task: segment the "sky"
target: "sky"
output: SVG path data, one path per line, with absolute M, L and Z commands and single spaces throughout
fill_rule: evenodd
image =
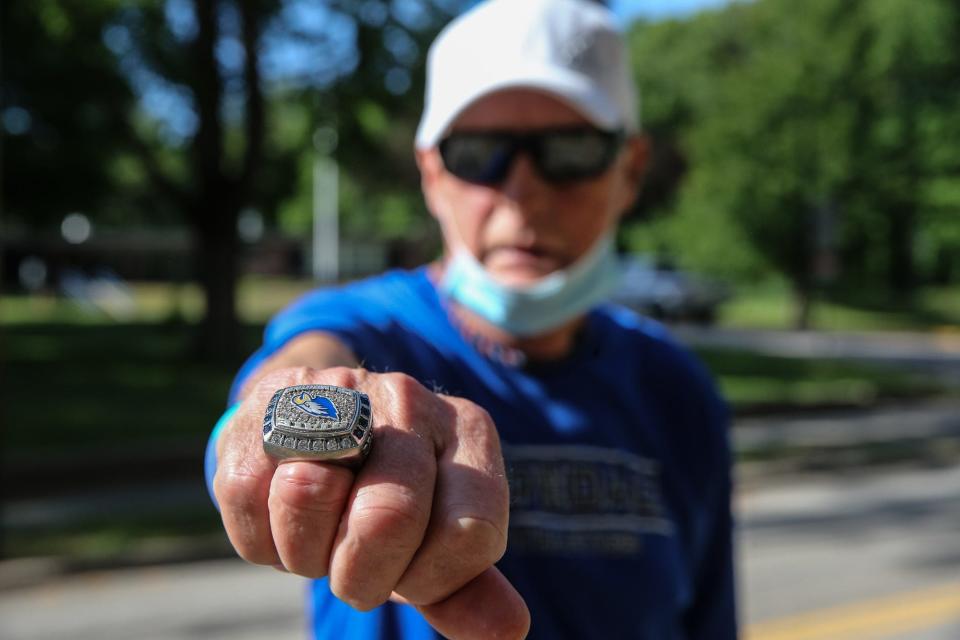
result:
M 731 0 L 610 0 L 609 5 L 621 20 L 624 26 L 628 24 L 633 20 L 638 18 L 655 19 L 684 16 L 705 9 L 727 5 Z
M 319 84 L 335 80 L 340 68 L 351 66 L 350 55 L 337 64 L 327 64 L 327 77 L 319 77 L 315 60 L 329 55 L 331 41 L 338 50 L 349 51 L 353 37 L 352 24 L 346 24 L 330 29 L 335 17 L 307 2 L 290 2 L 284 13 L 305 32 L 314 28 L 322 31 L 332 40 L 317 42 L 312 45 L 317 51 L 310 49 L 311 45 L 285 39 L 271 39 L 271 33 L 264 34 L 267 45 L 263 60 L 265 78 L 310 75 L 312 83 Z M 198 124 L 185 89 L 171 85 L 156 77 L 132 55 L 132 35 L 123 27 L 111 27 L 104 34 L 105 42 L 123 62 L 125 69 L 137 88 L 147 112 L 161 122 L 161 135 L 173 142 L 182 142 L 194 133 Z M 606 0 L 625 30 L 635 19 L 653 20 L 682 17 L 704 10 L 723 6 L 735 0 Z M 195 28 L 189 0 L 165 0 L 166 19 L 177 38 L 189 39 Z M 243 64 L 242 50 L 236 37 L 225 37 L 218 43 L 217 54 L 223 68 L 239 74 Z M 405 91 L 410 82 L 409 74 L 402 69 L 385 78 L 389 85 L 393 84 L 398 92 Z M 398 34 L 395 54 L 410 48 Z M 418 2 L 396 2 L 393 10 L 417 6 Z M 224 17 L 235 21 L 235 17 L 228 14 Z M 240 108 L 230 103 L 227 108 Z

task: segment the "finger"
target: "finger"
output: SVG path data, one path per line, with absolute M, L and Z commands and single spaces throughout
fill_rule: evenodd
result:
M 429 624 L 445 637 L 455 640 L 521 639 L 526 636 L 530 627 L 530 614 L 522 597 L 497 568 L 491 567 L 443 601 L 434 604 L 416 606 Z
M 270 494 L 277 462 L 263 451 L 262 422 L 267 405 L 277 389 L 300 384 L 320 383 L 350 386 L 358 379 L 358 371 L 340 367 L 319 371 L 303 367 L 270 372 L 261 378 L 225 430 L 218 444 L 218 469 L 214 479 L 214 492 L 221 509 L 221 514 L 228 537 L 240 556 L 252 563 L 273 565 L 282 564 L 281 558 L 275 546 L 269 508 Z M 291 496 L 293 506 L 302 505 L 302 496 Z M 281 536 L 287 548 L 289 536 L 284 532 Z M 296 484 L 295 480 L 286 477 L 284 482 Z M 288 493 L 298 493 L 296 487 Z M 310 493 L 300 488 L 299 493 Z M 280 493 L 286 496 L 286 490 L 282 489 Z
M 430 407 L 439 404 L 431 393 L 410 378 L 396 374 L 380 377 L 385 383 L 376 390 L 379 397 L 371 398 L 374 407 L 375 439 L 371 454 L 357 476 L 344 520 L 334 543 L 330 569 L 330 588 L 336 596 L 359 610 L 368 610 L 386 601 L 421 543 L 430 517 L 436 471 L 436 447 L 431 437 L 422 435 L 412 428 L 431 421 Z
M 509 495 L 497 431 L 486 411 L 467 401 L 442 397 L 457 417 L 455 426 L 444 433 L 438 465 L 438 477 L 432 514 L 425 539 L 394 591 L 416 604 L 428 604 L 442 600 L 479 575 L 501 558 L 506 548 L 509 504 Z
M 258 429 L 250 429 L 249 420 L 255 420 L 258 424 L 262 418 L 254 415 L 253 402 L 249 401 L 238 411 L 232 422 L 224 432 L 218 447 L 218 464 L 213 483 L 214 494 L 219 505 L 225 530 L 238 555 L 251 563 L 273 565 L 281 562 L 274 546 L 268 510 L 268 496 L 271 482 L 276 465 L 263 451 Z
M 300 461 L 280 464 L 273 477 L 268 500 L 270 525 L 275 546 L 283 565 L 290 572 L 307 577 L 318 578 L 327 575 L 331 549 L 354 478 L 353 473 L 347 468 L 334 465 Z

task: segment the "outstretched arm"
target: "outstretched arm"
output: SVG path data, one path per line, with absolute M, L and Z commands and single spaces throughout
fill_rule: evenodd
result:
M 329 576 L 332 593 L 356 608 L 365 611 L 392 599 L 413 604 L 436 629 L 450 638 L 523 638 L 529 625 L 529 614 L 519 594 L 493 565 L 505 551 L 508 513 L 508 491 L 497 431 L 485 410 L 466 400 L 435 394 L 405 374 L 374 374 L 357 367 L 357 359 L 344 344 L 328 334 L 311 333 L 292 340 L 285 348 L 262 363 L 241 386 L 242 403 L 216 442 L 218 463 L 212 485 L 229 538 L 240 556 L 255 564 L 273 565 L 310 578 Z M 374 418 L 375 444 L 368 460 L 356 473 L 345 467 L 313 461 L 277 461 L 262 452 L 262 420 L 266 405 L 277 389 L 300 384 L 329 384 L 357 389 L 370 396 Z

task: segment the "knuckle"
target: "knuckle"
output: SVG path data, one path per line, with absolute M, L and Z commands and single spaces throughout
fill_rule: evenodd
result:
M 392 372 L 381 375 L 383 382 L 392 390 L 395 395 L 405 398 L 411 397 L 415 397 L 424 393 L 429 393 L 426 388 L 410 375 L 400 372 Z
M 352 585 L 350 581 L 342 580 L 330 579 L 330 589 L 334 596 L 358 611 L 364 612 L 369 611 L 385 603 L 389 597 L 389 593 L 380 595 L 371 595 L 363 592 Z
M 357 497 L 352 509 L 351 520 L 357 528 L 358 536 L 372 536 L 379 546 L 395 544 L 399 546 L 409 546 L 408 540 L 412 537 L 420 537 L 429 517 L 413 496 L 403 493 L 394 493 L 390 497 L 378 495 L 373 491 L 368 491 Z
M 277 563 L 277 554 L 274 548 L 265 545 L 255 544 L 250 541 L 238 540 L 231 536 L 229 536 L 232 545 L 240 558 L 251 564 L 260 565 L 273 565 Z
M 492 418 L 486 410 L 475 403 L 466 402 L 462 414 L 463 422 L 474 431 L 481 434 L 489 436 L 496 436 L 496 429 Z
M 505 490 L 506 482 L 499 435 L 495 424 L 487 411 L 472 402 L 465 401 L 458 405 L 456 425 L 450 440 L 455 455 L 482 469 L 486 475 L 493 479 L 492 487 L 500 487 Z
M 277 369 L 265 374 L 256 384 L 254 393 L 257 397 L 269 399 L 278 389 L 303 384 L 329 384 L 346 387 L 354 387 L 358 379 L 358 369 L 342 366 L 337 366 L 324 369 L 316 369 L 305 366 L 296 366 Z
M 526 638 L 530 631 L 531 621 L 529 615 L 525 609 L 511 611 L 500 619 L 502 627 L 501 633 L 497 635 L 498 638 L 511 639 L 521 639 Z
M 282 501 L 284 505 L 297 511 L 304 511 L 316 514 L 340 515 L 349 485 L 349 478 L 340 477 L 350 473 L 345 469 L 321 469 L 309 464 L 298 464 L 277 475 L 273 488 L 273 496 Z
M 258 484 L 256 477 L 235 473 L 222 473 L 218 471 L 214 481 L 214 494 L 220 506 L 223 522 L 228 538 L 239 556 L 248 562 L 255 564 L 274 564 L 277 560 L 276 549 L 263 533 L 269 529 L 265 524 L 266 514 L 259 513 L 257 492 Z
M 313 580 L 318 580 L 327 576 L 330 568 L 329 560 L 327 558 L 311 556 L 312 557 L 300 557 L 291 549 L 287 549 L 284 555 L 284 562 L 283 567 L 289 573 Z
M 473 558 L 476 563 L 484 568 L 500 559 L 506 551 L 507 537 L 502 527 L 498 527 L 494 522 L 487 518 L 467 516 L 456 517 L 451 515 L 444 520 L 438 533 L 442 546 L 455 557 L 468 558 Z
M 278 389 L 296 384 L 303 378 L 306 371 L 306 367 L 293 367 L 274 370 L 267 373 L 255 384 L 253 396 L 257 397 L 270 397 Z
M 385 374 L 380 374 L 379 379 L 389 400 L 387 405 L 395 427 L 404 431 L 411 431 L 422 433 L 428 426 L 439 422 L 434 414 L 437 407 L 434 395 L 414 378 L 398 371 Z
M 259 477 L 243 472 L 233 467 L 223 466 L 216 471 L 213 484 L 214 494 L 222 510 L 243 511 L 253 511 L 261 490 L 261 481 Z
M 333 368 L 324 369 L 321 376 L 324 384 L 329 384 L 342 387 L 347 387 L 352 388 L 356 386 L 357 382 L 357 370 L 352 368 L 342 366 L 332 367 Z
M 328 573 L 328 565 L 324 564 L 301 569 L 293 572 L 296 575 L 313 580 L 318 580 L 327 577 Z
M 460 398 L 452 398 L 447 401 L 451 401 L 456 411 L 457 416 L 458 428 L 460 431 L 483 436 L 496 436 L 496 428 L 493 420 L 489 413 L 481 406 L 471 401 Z

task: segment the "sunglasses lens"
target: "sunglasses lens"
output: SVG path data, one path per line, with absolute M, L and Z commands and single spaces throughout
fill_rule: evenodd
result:
M 620 139 L 618 135 L 594 129 L 562 131 L 545 134 L 538 138 L 536 158 L 539 169 L 545 178 L 555 181 L 583 179 L 601 174 L 609 167 L 619 147 Z
M 501 182 L 506 176 L 516 153 L 521 149 L 528 151 L 540 175 L 548 181 L 558 183 L 595 177 L 608 169 L 620 146 L 623 137 L 618 133 L 586 127 L 573 129 L 548 130 L 533 133 L 497 132 L 475 132 L 453 133 L 440 142 L 439 148 L 446 170 L 468 182 L 491 185 Z
M 509 138 L 498 135 L 477 133 L 475 134 L 452 134 L 439 143 L 440 153 L 446 168 L 449 172 L 466 181 L 483 184 L 495 184 L 505 177 L 514 153 L 514 148 Z

